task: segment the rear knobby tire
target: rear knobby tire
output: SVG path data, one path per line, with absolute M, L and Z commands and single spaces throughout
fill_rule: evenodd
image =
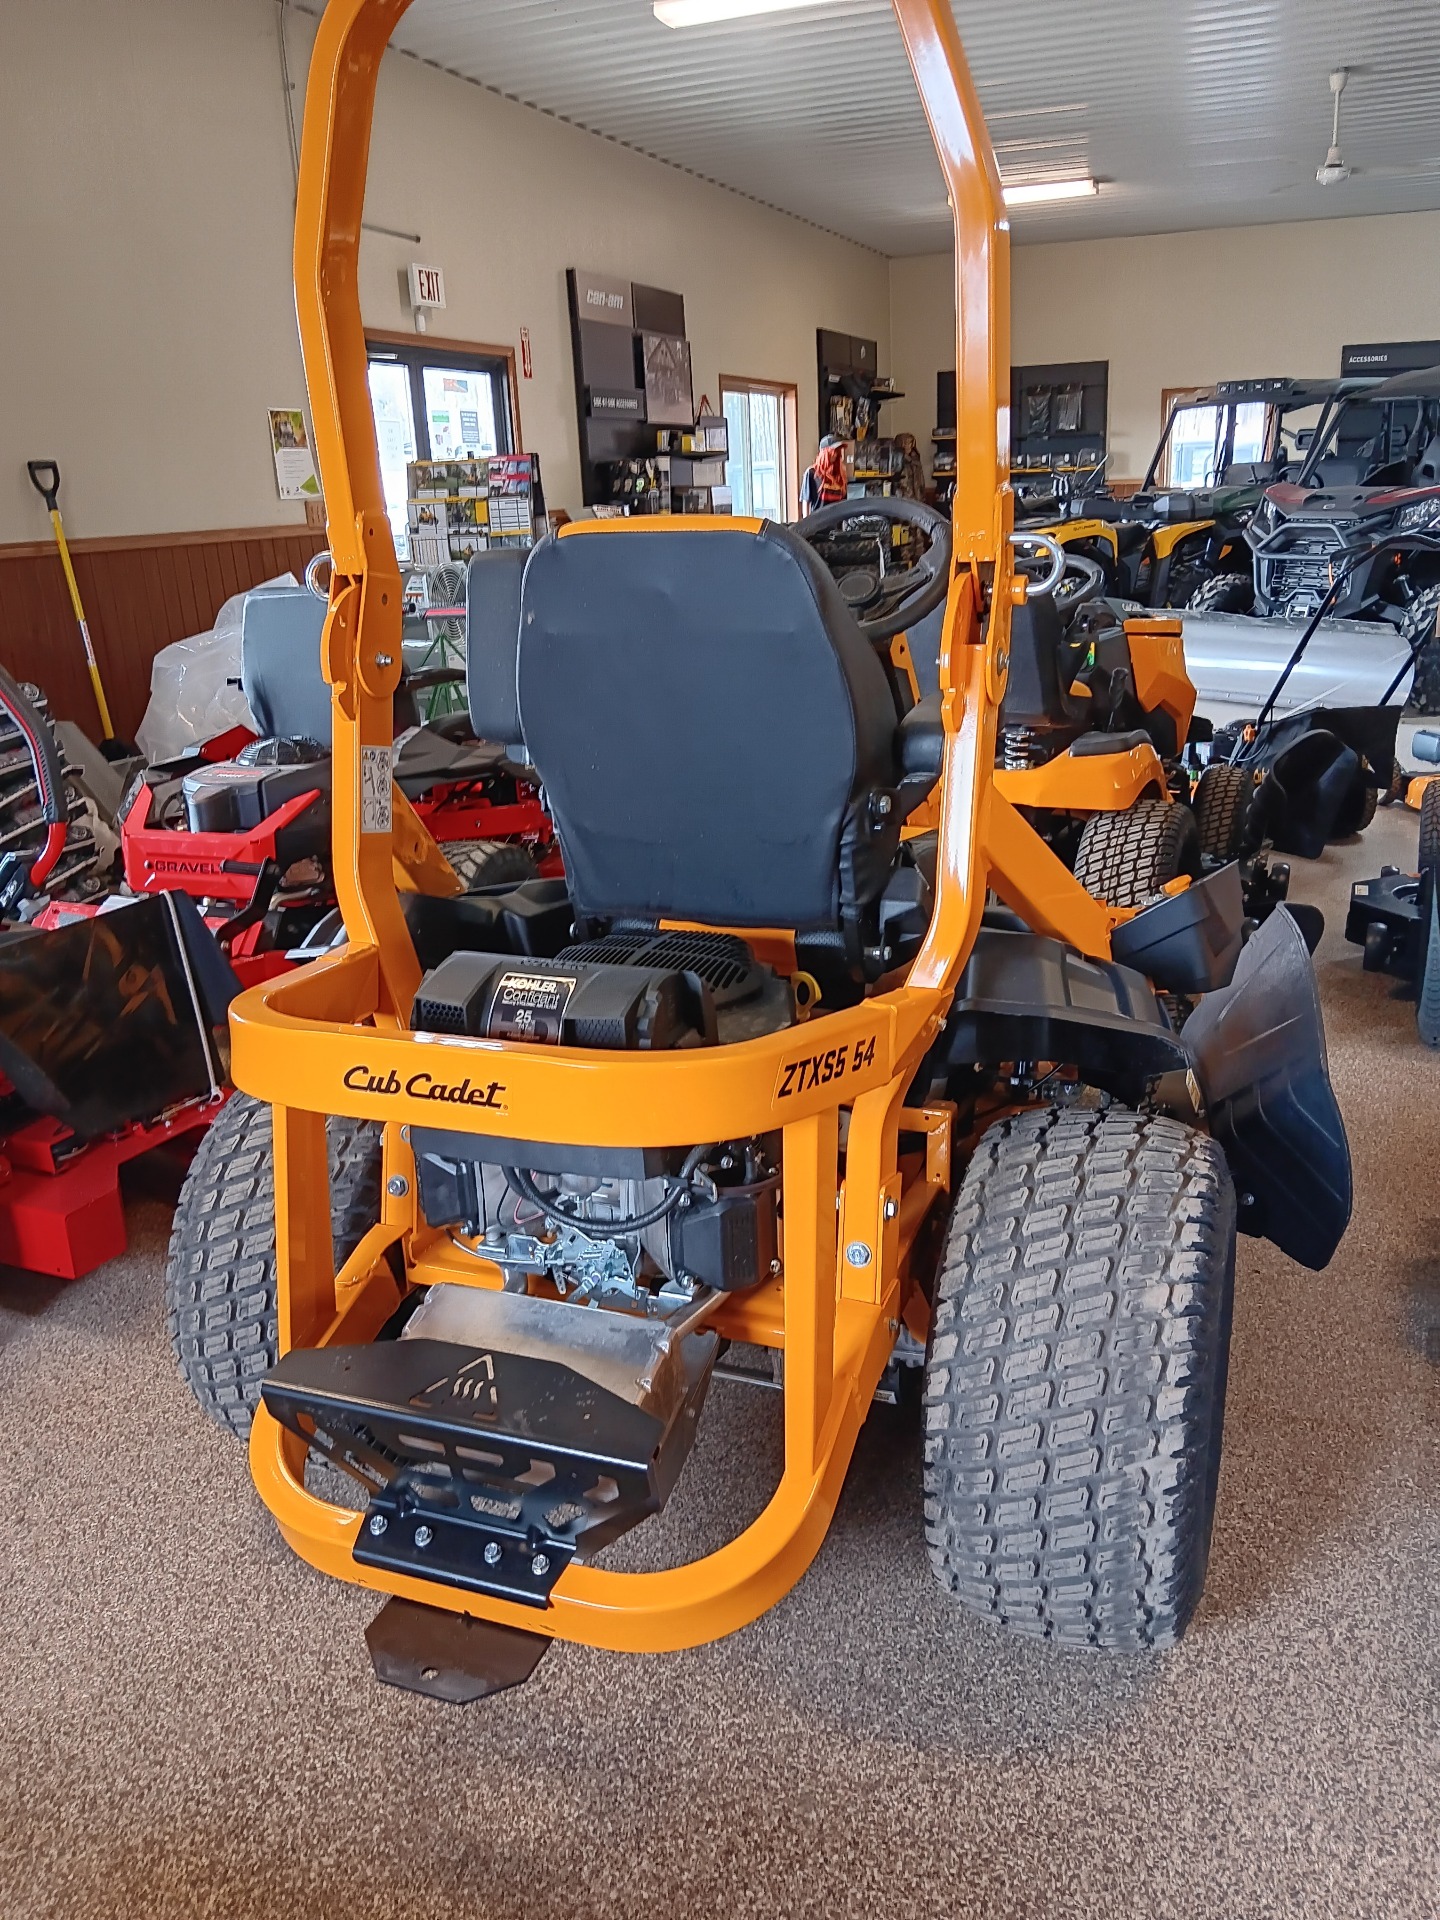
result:
M 1180 1639 L 1203 1592 L 1219 1468 L 1235 1256 L 1236 1204 L 1223 1153 L 1211 1139 L 1171 1119 L 1110 1111 L 1040 1109 L 991 1126 L 971 1159 L 948 1230 L 925 1374 L 924 1504 L 927 1543 L 936 1575 L 966 1608 L 1020 1634 L 1106 1649 L 1160 1648 Z
M 168 1329 L 178 1368 L 204 1411 L 218 1426 L 247 1437 L 264 1377 L 278 1357 L 272 1115 L 268 1104 L 235 1092 L 206 1132 L 187 1172 L 174 1217 L 165 1276 Z M 377 1125 L 335 1116 L 327 1122 L 334 1253 L 337 1270 L 380 1216 L 382 1131 Z
M 1440 583 L 1421 591 L 1407 608 L 1399 626 L 1399 638 L 1411 647 L 1422 634 L 1427 636 L 1415 657 L 1411 690 L 1406 701 L 1406 711 L 1429 715 L 1440 713 L 1440 639 L 1437 635 L 1437 623 L 1440 619 Z
M 1440 778 L 1428 781 L 1423 790 L 1419 814 L 1418 854 L 1417 861 L 1419 870 L 1440 871 Z
M 536 877 L 537 867 L 531 854 L 523 843 L 512 841 L 478 840 L 467 842 L 442 842 L 441 849 L 467 892 L 493 886 L 519 884 Z
M 1440 778 L 1427 783 L 1421 795 L 1417 861 L 1422 880 L 1428 880 L 1429 900 L 1424 940 L 1416 982 L 1417 1014 L 1417 1031 L 1422 1042 L 1431 1048 L 1440 1047 L 1440 910 L 1436 907 L 1440 898 Z
M 1194 610 L 1222 613 L 1251 614 L 1254 608 L 1254 588 L 1252 575 L 1240 573 L 1222 573 L 1214 575 L 1195 589 L 1186 603 L 1187 607 Z
M 1254 775 L 1247 769 L 1217 761 L 1207 766 L 1201 774 L 1195 788 L 1192 803 L 1202 852 L 1206 857 L 1226 862 L 1236 859 L 1243 852 L 1249 804 L 1255 790 Z
M 1125 812 L 1094 814 L 1083 828 L 1075 860 L 1074 875 L 1095 898 L 1115 907 L 1139 908 L 1152 900 L 1167 884 L 1183 875 L 1198 877 L 1201 870 L 1201 845 L 1196 817 L 1189 806 L 1156 799 L 1143 799 Z

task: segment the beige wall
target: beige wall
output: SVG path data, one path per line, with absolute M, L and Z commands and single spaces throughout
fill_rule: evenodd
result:
M 3 0 L 0 9 L 0 211 L 0 330 L 8 361 L 0 465 L 0 542 L 44 537 L 45 516 L 22 471 L 28 456 L 61 460 L 67 523 L 76 536 L 269 524 L 302 516 L 277 500 L 264 412 L 304 396 L 290 285 L 291 183 L 271 0 Z M 361 249 L 362 307 L 371 326 L 410 327 L 399 276 L 415 255 L 445 270 L 448 305 L 432 332 L 515 347 L 521 325 L 530 328 L 535 378 L 520 383 L 525 446 L 540 453 L 551 505 L 579 507 L 578 454 L 564 269 L 578 264 L 683 292 L 697 385 L 716 402 L 721 371 L 797 383 L 802 457 L 814 450 L 816 327 L 874 336 L 888 365 L 889 277 L 883 258 L 412 61 L 390 55 L 381 76 L 366 217 L 422 236 L 421 248 L 367 233 Z M 302 87 L 312 21 L 291 17 L 292 68 Z
M 955 366 L 955 321 L 953 255 L 948 253 L 895 259 L 890 262 L 891 352 L 894 381 L 906 396 L 889 409 L 885 424 L 889 430 L 914 433 L 921 446 L 928 470 L 932 462 L 931 435 L 935 426 L 936 373 Z
M 1161 390 L 1227 378 L 1287 374 L 1322 377 L 1338 373 L 1341 345 L 1354 341 L 1440 338 L 1440 212 L 1212 230 L 1124 239 L 1013 247 L 1012 356 L 1016 363 L 1097 359 L 1110 361 L 1110 470 L 1117 478 L 1142 475 L 1159 433 Z M 892 359 L 908 394 L 923 395 L 922 412 L 933 407 L 935 369 L 953 364 L 953 292 L 949 254 L 891 262 Z M 907 400 L 905 427 L 927 435 L 933 421 L 912 425 L 914 402 Z

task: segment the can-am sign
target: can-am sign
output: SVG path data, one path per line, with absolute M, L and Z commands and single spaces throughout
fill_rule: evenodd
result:
M 625 280 L 576 268 L 575 273 L 578 315 L 583 319 L 601 321 L 627 328 L 633 328 L 633 312 L 631 284 Z

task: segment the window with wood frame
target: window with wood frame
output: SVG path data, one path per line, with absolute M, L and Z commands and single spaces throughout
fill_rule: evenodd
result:
M 387 511 L 401 562 L 409 558 L 407 515 L 407 465 L 414 460 L 464 459 L 519 450 L 519 425 L 514 356 L 510 349 L 414 335 L 366 332 L 368 376 Z
M 789 384 L 738 376 L 720 375 L 721 408 L 728 426 L 727 482 L 731 490 L 732 510 L 738 516 L 788 520 L 798 514 L 797 419 L 797 387 Z

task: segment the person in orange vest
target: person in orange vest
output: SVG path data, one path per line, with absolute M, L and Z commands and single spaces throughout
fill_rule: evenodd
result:
M 801 517 L 820 507 L 846 499 L 849 479 L 846 444 L 835 435 L 827 435 L 822 441 L 814 463 L 802 478 L 800 501 Z

